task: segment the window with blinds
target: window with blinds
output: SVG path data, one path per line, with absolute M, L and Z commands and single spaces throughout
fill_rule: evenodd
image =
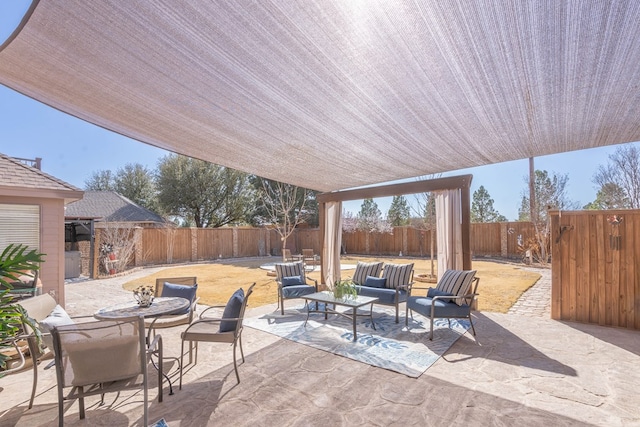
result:
M 27 245 L 31 249 L 40 250 L 40 205 L 0 204 L 0 252 L 11 243 Z

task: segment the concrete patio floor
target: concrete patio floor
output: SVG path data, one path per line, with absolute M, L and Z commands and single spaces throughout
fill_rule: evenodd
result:
M 458 340 L 449 351 L 420 377 L 416 379 L 340 357 L 249 328 L 242 333 L 246 362 L 239 366 L 241 384 L 236 384 L 229 345 L 201 343 L 198 364 L 187 367 L 182 390 L 178 390 L 176 374 L 172 376 L 176 383 L 174 395 L 168 396 L 168 386 L 164 386 L 164 402 L 158 403 L 155 376 L 151 375 L 149 414 L 150 423 L 164 417 L 170 427 L 222 425 L 237 426 L 358 426 L 426 425 L 433 426 L 511 426 L 627 426 L 640 425 L 640 401 L 637 394 L 640 381 L 640 332 L 582 324 L 554 321 L 536 310 L 515 311 L 508 314 L 475 313 L 477 339 L 468 333 Z M 0 426 L 48 426 L 57 424 L 57 400 L 54 369 L 44 370 L 44 363 L 39 366 L 38 392 L 33 409 L 27 409 L 32 381 L 31 369 L 0 379 Z M 124 393 L 118 398 L 108 395 L 102 408 L 97 406 L 98 399 L 87 400 L 87 419 L 78 420 L 78 403 L 68 404 L 64 424 L 71 426 L 117 426 L 142 425 L 142 393 Z M 159 269 L 145 269 L 124 277 L 66 284 L 67 310 L 73 315 L 87 315 L 104 306 L 130 300 L 131 294 L 120 289 L 123 282 L 150 274 Z M 184 326 L 162 331 L 165 355 L 179 355 L 179 334 Z M 248 309 L 247 316 L 259 315 L 277 309 L 272 305 Z M 177 363 L 167 359 L 164 370 L 175 370 Z

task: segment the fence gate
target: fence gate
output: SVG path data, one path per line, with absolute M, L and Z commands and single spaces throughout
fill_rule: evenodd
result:
M 640 330 L 640 220 L 640 210 L 618 210 L 614 211 L 551 211 L 552 261 L 552 292 L 551 313 L 552 319 L 582 322 Z

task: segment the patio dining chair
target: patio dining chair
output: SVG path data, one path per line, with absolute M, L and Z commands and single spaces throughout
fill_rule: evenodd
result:
M 406 305 L 405 323 L 408 327 L 408 316 L 410 311 L 412 316 L 414 311 L 430 319 L 430 330 L 429 339 L 433 341 L 434 318 L 446 318 L 451 327 L 450 318 L 463 318 L 469 320 L 474 337 L 475 329 L 472 320 L 471 313 L 474 301 L 477 297 L 477 288 L 479 281 L 475 270 L 447 270 L 438 282 L 435 288 L 427 288 L 426 296 L 412 295 L 410 294 L 419 289 L 425 288 L 412 287 Z
M 243 328 L 243 319 L 248 300 L 256 283 L 253 283 L 246 292 L 241 288 L 235 291 L 225 306 L 212 306 L 208 307 L 199 315 L 198 319 L 189 325 L 181 335 L 182 343 L 181 347 L 180 368 L 180 377 L 179 388 L 182 389 L 182 381 L 184 365 L 184 345 L 187 340 L 189 343 L 189 362 L 197 365 L 198 347 L 198 342 L 223 343 L 229 343 L 233 345 L 233 360 L 235 375 L 239 384 L 240 380 L 237 365 L 236 349 L 239 345 L 243 364 L 245 360 L 242 347 L 242 341 L 241 336 Z M 213 310 L 224 308 L 224 310 L 221 317 L 212 317 L 206 314 Z M 195 362 L 192 358 L 192 343 L 195 342 Z
M 157 278 L 155 285 L 155 297 L 181 297 L 187 299 L 191 302 L 190 306 L 181 313 L 154 317 L 145 318 L 145 325 L 148 330 L 148 336 L 157 329 L 160 329 L 183 325 L 191 323 L 195 317 L 198 299 L 197 294 L 197 277 L 172 277 L 168 278 Z
M 315 255 L 314 250 L 312 249 L 302 249 L 302 253 L 303 261 L 307 266 L 313 266 L 317 265 L 319 257 Z
M 143 318 L 138 317 L 120 321 L 106 320 L 54 327 L 52 331 L 57 381 L 59 426 L 64 426 L 64 403 L 68 400 L 79 400 L 79 419 L 85 419 L 85 397 L 123 391 L 128 390 L 143 390 L 144 414 L 143 425 L 148 425 L 148 380 L 147 367 L 152 352 L 157 351 L 160 357 L 158 373 L 158 399 L 162 394 L 162 347 L 159 334 L 147 348 Z
M 293 262 L 294 260 L 294 258 L 292 254 L 290 249 L 285 249 L 287 248 L 283 249 L 283 261 L 286 262 Z

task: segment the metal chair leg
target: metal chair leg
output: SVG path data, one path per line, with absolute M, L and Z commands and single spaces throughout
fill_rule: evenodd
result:
M 476 334 L 474 326 L 472 321 L 471 314 L 470 314 L 468 318 L 469 318 L 470 323 L 472 330 L 473 335 L 475 336 Z
M 234 368 L 238 384 L 240 383 L 240 379 L 237 366 L 236 353 L 236 347 L 237 341 L 238 340 L 234 341 L 233 350 L 233 356 Z

